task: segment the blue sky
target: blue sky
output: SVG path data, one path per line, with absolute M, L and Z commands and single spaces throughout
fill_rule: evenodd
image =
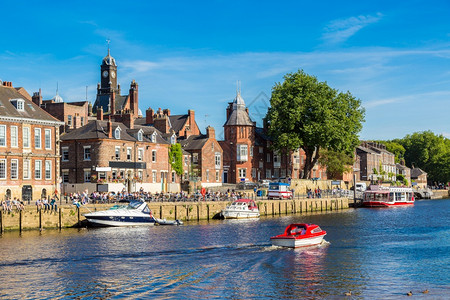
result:
M 301 69 L 341 91 L 348 91 L 361 100 L 366 110 L 366 121 L 360 135 L 360 139 L 385 139 L 400 138 L 410 133 L 427 130 L 450 137 L 450 1 L 344 1 L 287 1 L 276 3 L 272 1 L 168 1 L 164 2 L 144 1 L 8 1 L 0 4 L 2 10 L 0 42 L 0 79 L 13 82 L 13 86 L 23 86 L 30 94 L 41 87 L 45 100 L 54 97 L 58 83 L 59 93 L 65 101 L 85 100 L 88 85 L 88 100 L 95 101 L 96 86 L 100 79 L 100 64 L 107 51 L 107 39 L 111 40 L 111 53 L 118 65 L 118 80 L 125 94 L 134 78 L 139 84 L 139 106 L 144 113 L 147 108 L 169 108 L 173 114 L 184 114 L 189 109 L 195 109 L 197 122 L 204 133 L 207 125 L 213 125 L 220 139 L 225 121 L 225 108 L 236 95 L 236 81 L 240 79 L 242 95 L 250 111 L 252 119 L 260 125 L 268 107 L 272 85 L 281 81 L 286 73 Z

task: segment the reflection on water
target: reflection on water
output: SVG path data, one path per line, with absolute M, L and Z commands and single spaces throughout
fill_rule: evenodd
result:
M 343 297 L 345 292 L 352 291 L 353 298 L 399 298 L 411 290 L 420 295 L 420 290 L 429 289 L 431 297 L 442 298 L 448 294 L 449 265 L 450 251 L 449 235 L 450 231 L 449 201 L 435 201 L 417 202 L 414 207 L 393 209 L 361 209 L 329 213 L 274 217 L 263 217 L 259 220 L 218 220 L 197 222 L 175 227 L 167 226 L 149 227 L 48 230 L 41 232 L 7 232 L 0 239 L 0 298 L 11 299 L 72 298 L 84 297 L 93 298 L 221 298 L 241 299 L 256 298 L 312 298 Z M 288 224 L 295 222 L 317 223 L 327 231 L 326 241 L 319 247 L 292 249 L 272 247 L 269 238 L 283 231 Z

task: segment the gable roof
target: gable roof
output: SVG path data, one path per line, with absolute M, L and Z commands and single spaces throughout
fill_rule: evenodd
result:
M 97 139 L 109 139 L 107 129 L 107 125 L 108 121 L 93 120 L 89 122 L 86 125 L 76 129 L 71 130 L 61 136 L 60 140 L 74 140 Z M 113 132 L 119 127 L 121 131 L 120 138 L 119 140 L 136 141 L 136 139 L 127 132 L 127 127 L 121 123 L 116 122 L 112 122 L 112 130 Z M 113 136 L 111 139 L 115 139 Z
M 209 138 L 205 135 L 192 135 L 185 139 L 179 141 L 183 149 L 188 150 L 186 151 L 193 150 L 198 150 L 202 149 L 205 144 L 208 140 Z
M 59 125 L 63 125 L 64 123 L 60 121 L 39 107 L 31 101 L 24 98 L 23 94 L 15 88 L 11 87 L 0 86 L 0 117 L 25 119 L 34 120 L 45 121 L 53 123 Z M 17 109 L 11 102 L 12 99 L 22 99 L 24 103 L 23 111 Z
M 411 178 L 417 178 L 422 175 L 427 175 L 427 173 L 421 169 L 419 168 L 413 168 L 411 171 Z
M 185 124 L 187 120 L 189 115 L 185 114 L 187 115 L 173 115 L 169 116 L 170 123 L 173 130 L 177 133 L 182 129 Z

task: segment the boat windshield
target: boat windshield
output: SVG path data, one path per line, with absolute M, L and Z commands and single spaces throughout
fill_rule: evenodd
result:
M 137 201 L 130 201 L 130 202 L 127 208 L 130 209 L 136 209 L 140 206 L 141 206 L 143 202 Z

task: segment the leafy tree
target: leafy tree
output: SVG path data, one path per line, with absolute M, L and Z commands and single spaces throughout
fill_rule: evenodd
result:
M 322 166 L 326 166 L 327 172 L 330 178 L 336 178 L 340 177 L 343 173 L 352 171 L 352 166 L 354 162 L 352 156 L 346 154 L 341 152 L 337 152 L 330 150 L 322 150 L 318 161 Z
M 175 171 L 177 175 L 179 175 L 183 174 L 183 159 L 181 145 L 177 143 L 171 145 L 169 151 L 169 160 L 173 171 L 174 170 Z
M 428 173 L 428 179 L 432 182 L 450 182 L 450 140 L 441 135 L 436 135 L 430 131 L 425 131 L 423 132 L 417 132 L 406 136 L 402 139 L 395 141 L 402 145 L 405 149 L 405 160 L 407 165 L 421 168 Z
M 306 155 L 304 179 L 310 178 L 311 170 L 318 160 L 322 149 L 351 154 L 359 143 L 358 134 L 362 128 L 362 122 L 364 122 L 364 110 L 361 106 L 361 101 L 353 96 L 350 92 L 342 93 L 328 86 L 326 82 L 319 82 L 317 78 L 300 70 L 294 73 L 290 73 L 284 76 L 284 82 L 275 84 L 272 90 L 271 103 L 267 116 L 270 134 L 274 140 L 273 148 L 280 150 L 284 149 L 293 150 L 300 147 L 304 150 Z
M 399 143 L 395 141 L 378 141 L 386 146 L 386 150 L 394 154 L 395 156 L 395 162 L 399 164 L 404 157 L 406 149 Z

